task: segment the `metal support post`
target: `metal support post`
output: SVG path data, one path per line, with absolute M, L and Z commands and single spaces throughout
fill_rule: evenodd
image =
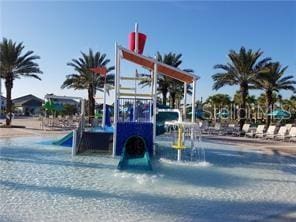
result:
M 113 149 L 112 156 L 115 157 L 116 153 L 116 143 L 117 131 L 118 113 L 118 91 L 119 87 L 120 69 L 120 59 L 118 47 L 117 43 L 115 43 L 115 93 L 114 110 L 114 125 L 113 142 Z
M 157 102 L 157 71 L 158 73 L 157 67 L 157 63 L 154 64 L 153 81 L 153 96 L 152 94 L 153 102 L 153 151 L 155 155 L 155 151 L 156 145 L 155 147 L 156 131 L 156 122 Z
M 186 118 L 186 108 L 187 94 L 187 84 L 188 83 L 184 82 L 184 94 L 183 109 L 183 119 L 185 122 Z

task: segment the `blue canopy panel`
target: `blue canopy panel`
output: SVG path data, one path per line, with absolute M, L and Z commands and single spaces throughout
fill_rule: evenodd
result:
M 117 125 L 116 150 L 116 155 L 121 155 L 121 159 L 118 165 L 118 169 L 123 170 L 130 168 L 135 169 L 152 170 L 150 158 L 153 154 L 153 124 L 145 122 L 140 123 L 138 122 L 118 122 Z
M 116 155 L 121 155 L 126 142 L 132 136 L 140 136 L 145 142 L 147 151 L 150 156 L 154 155 L 153 154 L 153 124 L 149 122 L 118 122 L 116 126 L 117 126 L 116 143 Z

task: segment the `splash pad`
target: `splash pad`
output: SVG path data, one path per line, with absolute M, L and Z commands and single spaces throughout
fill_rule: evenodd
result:
M 198 123 L 189 122 L 183 121 L 167 121 L 166 123 L 165 121 L 166 131 L 167 135 L 174 138 L 174 142 L 171 145 L 172 148 L 177 150 L 177 161 L 180 162 L 182 161 L 182 151 L 186 149 L 190 149 L 190 160 L 192 161 L 196 161 L 205 163 L 206 162 L 205 157 L 205 152 L 204 148 L 200 147 L 199 146 L 199 145 L 201 141 L 201 131 Z

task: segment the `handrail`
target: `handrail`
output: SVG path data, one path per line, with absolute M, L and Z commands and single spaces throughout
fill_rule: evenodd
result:
M 139 81 L 150 80 L 150 78 L 148 77 L 125 77 L 123 76 L 119 78 L 122 80 L 130 80 Z
M 136 88 L 134 87 L 121 87 L 118 89 L 123 90 L 136 90 Z
M 151 98 L 153 96 L 151 94 L 147 94 L 133 93 L 119 93 L 119 96 L 127 96 L 136 97 L 134 96 L 139 97 L 147 97 Z

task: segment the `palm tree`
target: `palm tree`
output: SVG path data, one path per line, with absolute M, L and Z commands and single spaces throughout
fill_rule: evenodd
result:
M 213 95 L 208 97 L 205 102 L 204 104 L 210 108 L 212 114 L 213 112 L 214 114 L 214 118 L 216 118 L 216 107 L 219 111 L 220 113 L 221 109 L 221 108 L 225 108 L 229 106 L 231 104 L 231 100 L 229 96 L 230 95 L 224 94 L 215 94 Z
M 184 96 L 184 83 L 181 82 L 174 79 L 171 79 L 171 83 L 168 89 L 169 89 L 169 95 L 170 107 L 173 108 L 179 108 L 180 103 Z M 192 95 L 192 86 L 189 84 L 187 84 L 186 93 L 190 95 Z
M 295 121 L 296 117 L 296 96 L 292 96 L 288 99 L 284 99 L 283 101 L 283 105 L 282 103 L 284 109 L 289 111 L 292 115 L 291 116 L 291 122 Z
M 245 122 L 245 117 L 246 99 L 248 95 L 249 86 L 252 84 L 256 76 L 256 74 L 262 71 L 262 66 L 272 59 L 266 58 L 259 60 L 259 59 L 263 53 L 262 51 L 258 50 L 254 52 L 251 49 L 247 50 L 242 46 L 238 53 L 231 49 L 228 55 L 231 62 L 226 64 L 218 64 L 213 67 L 216 69 L 221 69 L 224 71 L 212 75 L 214 82 L 213 89 L 217 90 L 226 85 L 239 85 L 242 101 L 240 105 L 240 110 L 239 114 L 240 118 L 240 130 Z
M 241 94 L 240 91 L 236 91 L 233 97 L 233 102 L 236 104 L 241 104 L 242 102 Z M 246 98 L 246 104 L 250 105 L 249 106 L 256 103 L 257 101 L 256 97 L 254 96 L 256 95 L 248 95 Z
M 222 106 L 227 106 L 231 103 L 231 99 L 230 99 L 229 95 L 225 94 L 214 94 L 216 95 L 209 96 L 205 102 L 206 103 L 208 103 L 214 106 L 218 106 L 217 107 L 221 106 L 224 107 Z
M 276 63 L 269 63 L 265 65 L 266 71 L 258 74 L 255 83 L 257 88 L 262 89 L 265 91 L 266 99 L 266 110 L 269 114 L 271 111 L 274 103 L 273 100 L 273 93 L 277 93 L 281 90 L 290 90 L 296 93 L 296 89 L 294 85 L 296 84 L 296 80 L 293 80 L 294 76 L 290 75 L 291 76 L 284 76 L 285 71 L 287 70 L 288 66 L 281 68 L 281 66 L 279 62 L 274 62 Z M 267 120 L 266 124 L 267 128 L 270 124 L 270 116 L 267 116 Z
M 255 96 L 256 95 L 248 95 L 246 98 L 246 110 L 248 114 L 249 112 L 249 116 L 251 120 L 252 118 L 254 113 L 255 107 L 256 104 L 257 106 L 257 100 Z M 233 100 L 234 104 L 241 104 L 242 102 L 241 94 L 240 91 L 236 91 L 236 92 L 233 97 Z M 254 114 L 257 116 L 257 113 Z M 256 118 L 257 120 L 257 117 Z
M 282 105 L 283 109 L 288 110 L 288 111 L 295 110 L 296 108 L 296 101 L 291 99 L 283 99 L 282 101 Z
M 265 93 L 262 93 L 258 96 L 257 101 L 258 105 L 262 107 L 265 107 L 267 102 L 266 95 Z M 277 100 L 277 96 L 276 93 L 273 92 L 272 97 L 272 99 L 271 104 L 275 104 Z
M 74 74 L 67 75 L 65 80 L 60 88 L 72 88 L 76 90 L 80 90 L 87 89 L 88 91 L 88 108 L 89 120 L 90 124 L 94 115 L 95 105 L 95 101 L 94 97 L 96 90 L 103 91 L 104 83 L 108 84 L 107 91 L 109 94 L 110 85 L 114 83 L 114 75 L 110 74 L 106 76 L 106 82 L 104 76 L 94 74 L 90 69 L 97 67 L 106 67 L 107 71 L 107 73 L 114 70 L 114 66 L 107 67 L 107 66 L 110 61 L 109 59 L 106 59 L 106 54 L 102 54 L 99 52 L 94 53 L 90 48 L 88 54 L 81 52 L 82 57 L 77 59 L 72 59 L 72 62 L 67 63 L 67 65 L 73 67 L 76 73 Z
M 176 108 L 180 108 L 181 100 L 183 99 L 184 95 L 184 84 L 178 84 L 178 85 L 175 90 L 175 94 L 173 97 L 171 93 L 170 92 L 171 103 L 171 107 Z M 192 86 L 189 84 L 187 84 L 187 88 L 186 90 L 187 94 L 192 95 Z M 176 82 L 178 83 L 177 80 Z
M 175 107 L 176 96 L 180 93 L 178 92 L 183 89 L 183 83 L 174 79 L 171 78 L 164 75 L 159 74 L 158 77 L 158 90 L 162 95 L 162 101 L 163 105 L 167 105 L 167 94 L 170 93 L 171 100 L 172 102 L 171 106 Z M 181 61 L 182 54 L 178 54 L 170 52 L 167 54 L 161 55 L 158 51 L 157 54 L 156 58 L 158 61 L 163 63 L 174 67 L 177 68 L 182 64 L 182 59 Z M 149 85 L 151 85 L 151 80 L 145 80 L 140 82 L 140 84 L 144 86 Z M 191 69 L 184 69 L 184 71 L 189 72 L 193 72 L 193 70 Z M 188 91 L 190 92 L 190 87 L 188 87 Z
M 37 75 L 43 72 L 39 69 L 39 65 L 35 61 L 36 59 L 40 59 L 40 57 L 36 55 L 33 55 L 33 51 L 24 52 L 25 47 L 22 42 L 18 43 L 12 41 L 4 38 L 0 44 L 0 77 L 4 79 L 5 82 L 7 102 L 6 103 L 6 126 L 10 126 L 12 117 L 12 103 L 11 96 L 13 85 L 14 80 L 23 77 L 32 77 L 40 80 L 42 79 Z

